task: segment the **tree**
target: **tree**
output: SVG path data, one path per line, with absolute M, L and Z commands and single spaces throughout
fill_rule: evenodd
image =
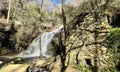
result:
M 9 4 L 7 17 L 7 24 L 9 21 L 10 16 L 11 4 L 11 0 L 9 0 Z
M 62 0 L 62 16 L 64 29 L 65 40 L 67 36 L 65 35 L 67 35 L 66 32 L 66 18 L 64 10 L 64 0 Z

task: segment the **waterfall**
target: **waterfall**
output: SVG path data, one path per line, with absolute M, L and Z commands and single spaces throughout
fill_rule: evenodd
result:
M 40 55 L 40 36 L 38 36 L 38 37 L 33 40 L 33 41 L 27 49 L 27 50 L 24 51 L 20 53 L 18 57 L 26 58 L 35 57 L 39 57 Z
M 35 38 L 28 48 L 26 48 L 28 49 L 24 51 L 19 54 L 18 57 L 25 58 L 38 57 L 40 57 L 40 51 L 41 53 L 42 51 L 42 56 L 47 57 L 45 58 L 50 58 L 51 56 L 48 51 L 49 45 L 51 42 L 55 34 L 60 32 L 63 28 L 63 26 L 60 26 L 59 28 L 51 32 L 44 32 L 40 37 L 40 35 L 36 38 Z M 41 51 L 40 50 L 41 47 Z

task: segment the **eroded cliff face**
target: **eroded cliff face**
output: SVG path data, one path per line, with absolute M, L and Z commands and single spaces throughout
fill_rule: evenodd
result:
M 115 63 L 111 62 L 110 57 L 113 55 L 109 53 L 107 48 L 103 44 L 106 39 L 110 34 L 110 29 L 109 31 L 110 25 L 109 27 L 108 21 L 106 17 L 104 17 L 100 18 L 97 22 L 91 15 L 86 15 L 88 16 L 85 16 L 84 20 L 74 27 L 75 28 L 69 29 L 71 33 L 69 35 L 66 41 L 66 43 L 64 43 L 64 44 L 66 48 L 66 56 L 65 60 L 66 72 L 69 72 L 70 69 L 75 70 L 74 72 L 82 71 L 86 71 L 89 70 L 94 71 L 96 67 L 100 72 L 103 71 L 115 71 L 113 70 L 114 64 Z M 56 68 L 55 70 L 58 69 L 58 72 L 59 72 L 60 68 L 62 67 L 62 63 L 64 63 L 59 59 L 58 59 L 53 66 Z M 54 72 L 54 69 L 53 67 L 53 72 Z
M 67 57 L 66 63 L 69 59 L 70 62 L 69 63 L 75 64 L 79 64 L 84 66 L 87 67 L 93 68 L 94 71 L 94 68 L 98 68 L 99 71 L 105 71 L 103 70 L 109 71 L 110 69 L 110 72 L 113 66 L 114 68 L 114 64 L 110 61 L 110 58 L 111 54 L 107 52 L 107 48 L 103 45 L 103 43 L 110 34 L 110 29 L 109 31 L 110 25 L 109 27 L 108 21 L 106 17 L 104 17 L 100 18 L 97 22 L 91 15 L 87 15 L 84 19 L 83 22 L 81 22 L 76 28 L 78 29 L 72 29 L 71 34 L 72 34 L 68 39 L 68 41 L 66 41 L 66 45 L 67 51 L 66 53 L 68 53 L 66 57 Z

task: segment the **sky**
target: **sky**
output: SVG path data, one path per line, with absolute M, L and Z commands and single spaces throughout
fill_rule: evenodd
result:
M 56 4 L 60 4 L 61 2 L 61 0 L 51 0 L 52 2 Z
M 58 5 L 59 4 L 61 4 L 61 0 L 49 0 L 52 2 Z M 66 4 L 67 3 L 72 3 L 76 0 L 64 0 Z

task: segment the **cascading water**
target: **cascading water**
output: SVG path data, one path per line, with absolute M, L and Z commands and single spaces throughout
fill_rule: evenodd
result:
M 27 49 L 28 50 L 26 50 L 21 53 L 20 53 L 18 57 L 26 58 L 35 57 L 39 57 L 40 55 L 40 36 L 37 36 L 39 37 L 35 38 L 31 44 Z
M 60 26 L 59 28 L 51 32 L 44 32 L 42 35 L 37 37 L 38 38 L 35 38 L 31 44 L 27 49 L 27 50 L 24 51 L 18 55 L 18 57 L 25 58 L 38 57 L 40 57 L 40 49 L 41 47 L 42 56 L 43 56 L 47 58 L 51 57 L 51 56 L 48 51 L 48 48 L 50 47 L 48 47 L 55 34 L 60 32 L 63 28 L 63 26 Z
M 48 47 L 50 43 L 53 38 L 53 37 L 55 34 L 60 32 L 63 27 L 62 25 L 61 27 L 60 27 L 54 31 L 50 32 L 44 32 L 41 36 L 41 44 L 42 52 L 42 56 L 44 56 L 48 58 L 48 57 L 52 57 L 51 56 L 48 51 Z

